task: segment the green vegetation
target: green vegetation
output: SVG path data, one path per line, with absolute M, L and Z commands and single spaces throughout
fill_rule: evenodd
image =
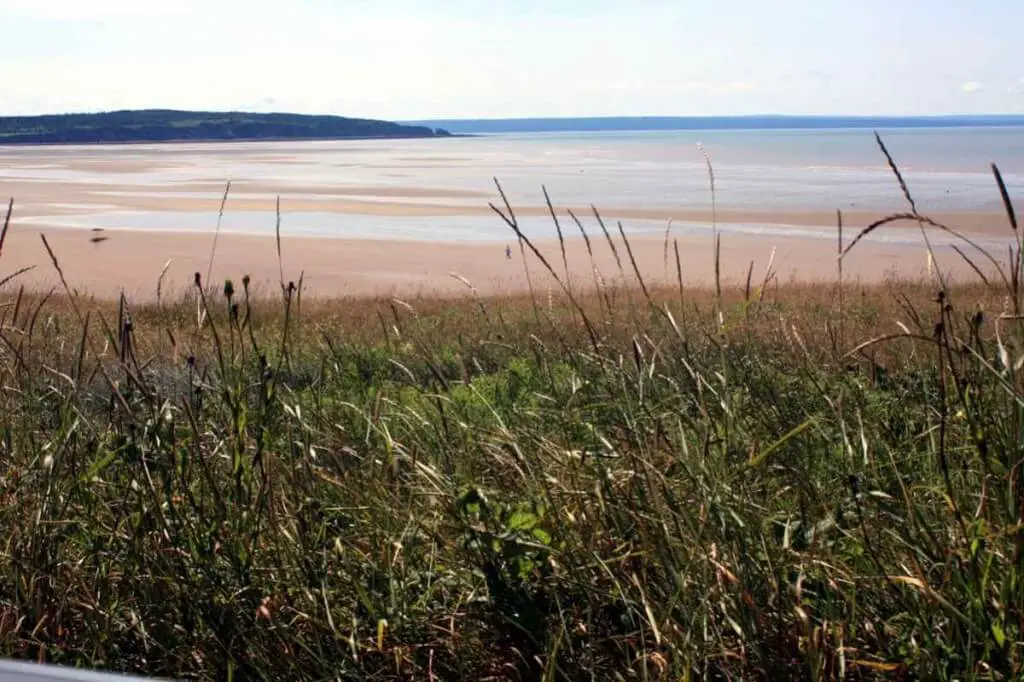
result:
M 8 291 L 0 315 L 0 521 L 9 531 L 0 554 L 0 655 L 169 676 L 211 679 L 1021 679 L 1024 612 L 1024 392 L 1019 241 L 1010 270 L 979 285 L 893 282 L 877 287 L 783 285 L 772 281 L 714 292 L 651 289 L 630 280 L 627 247 L 618 279 L 588 293 L 568 286 L 563 296 L 447 301 L 302 300 L 302 286 L 282 283 L 281 295 L 254 301 L 247 278 L 195 290 L 189 300 L 138 306 Z
M 101 113 L 14 117 L 0 117 L 0 144 L 59 144 L 118 143 L 185 141 L 298 140 L 322 140 L 364 138 L 411 138 L 449 136 L 446 131 L 429 127 L 404 125 L 378 120 L 346 118 L 334 116 L 308 116 L 293 114 L 276 114 L 192 112 L 164 110 L 142 110 Z

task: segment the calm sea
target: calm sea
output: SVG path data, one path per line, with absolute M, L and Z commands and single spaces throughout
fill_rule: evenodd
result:
M 753 130 L 749 131 L 693 131 L 527 134 L 458 141 L 453 150 L 464 144 L 468 154 L 459 160 L 458 185 L 480 185 L 490 181 L 489 172 L 496 173 L 517 200 L 535 203 L 541 181 L 560 201 L 614 206 L 708 206 L 709 180 L 701 145 L 713 165 L 717 203 L 726 208 L 789 210 L 857 208 L 886 210 L 904 208 L 906 204 L 871 130 Z M 1024 128 L 969 128 L 965 129 L 903 129 L 878 131 L 919 202 L 929 210 L 999 210 L 1001 203 L 989 166 L 997 162 L 1007 184 L 1018 194 L 1024 193 Z

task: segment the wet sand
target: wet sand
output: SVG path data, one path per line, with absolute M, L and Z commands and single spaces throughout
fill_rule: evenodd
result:
M 511 260 L 506 259 L 503 245 L 457 244 L 302 237 L 281 238 L 284 281 L 304 281 L 305 296 L 449 296 L 469 293 L 468 287 L 453 275 L 467 279 L 482 295 L 526 292 L 531 283 L 541 294 L 558 287 L 528 248 L 525 260 L 515 241 Z M 0 255 L 0 279 L 26 266 L 35 268 L 13 281 L 38 290 L 61 285 L 40 236 L 45 233 L 70 286 L 84 293 L 108 298 L 123 292 L 134 301 L 153 300 L 162 269 L 169 260 L 163 286 L 165 296 L 174 296 L 192 285 L 196 271 L 206 277 L 214 236 L 134 231 L 105 231 L 103 242 L 91 244 L 89 231 L 12 227 Z M 778 281 L 836 281 L 836 243 L 818 239 L 724 235 L 721 250 L 721 276 L 726 283 L 742 284 L 753 262 L 753 284 L 761 283 L 774 250 L 773 270 Z M 216 287 L 227 277 L 238 283 L 248 273 L 255 289 L 276 292 L 281 277 L 274 238 L 223 233 L 218 239 L 211 280 Z M 877 282 L 891 277 L 916 278 L 926 274 L 927 258 L 924 247 L 872 242 L 869 237 L 856 246 L 844 260 L 846 281 Z M 593 262 L 581 238 L 566 239 L 569 280 L 577 287 L 595 287 L 595 267 L 603 279 L 636 281 L 625 245 L 617 235 L 615 241 L 622 272 L 605 238 L 592 238 Z M 662 236 L 630 239 L 634 259 L 648 284 L 676 284 L 675 256 L 671 244 L 666 255 Z M 677 236 L 683 279 L 688 286 L 712 287 L 714 282 L 713 241 L 704 236 Z M 937 263 L 955 278 L 975 279 L 966 264 L 948 248 L 940 250 Z M 537 246 L 562 279 L 565 268 L 557 241 L 542 241 Z
M 294 186 L 275 192 L 272 185 L 239 183 L 233 185 L 226 206 L 227 211 L 275 211 L 278 195 L 282 196 L 282 211 L 296 213 L 308 211 L 387 217 L 478 216 L 491 220 L 496 219 L 488 204 L 502 205 L 499 196 L 465 190 L 441 190 L 414 186 L 389 188 Z M 195 184 L 143 188 L 129 185 L 13 181 L 5 183 L 4 190 L 16 198 L 16 217 L 35 220 L 43 217 L 98 212 L 93 206 L 122 211 L 184 211 L 208 214 L 213 228 L 224 191 L 223 185 Z M 711 209 L 664 203 L 643 208 L 598 204 L 599 211 L 607 219 L 712 223 L 713 218 L 724 224 L 756 224 L 833 229 L 837 221 L 836 211 L 718 208 L 713 214 Z M 959 230 L 977 235 L 1005 237 L 1011 234 L 1006 215 L 999 211 L 924 211 L 930 218 Z M 842 211 L 844 223 L 856 230 L 890 214 L 895 210 L 853 208 Z M 548 217 L 550 209 L 542 203 L 512 205 L 516 214 L 525 217 Z M 592 217 L 592 205 L 560 205 L 556 207 L 562 221 L 569 221 L 568 210 L 587 220 Z M 895 226 L 917 229 L 916 223 L 904 222 Z M 181 194 L 207 194 L 205 198 Z

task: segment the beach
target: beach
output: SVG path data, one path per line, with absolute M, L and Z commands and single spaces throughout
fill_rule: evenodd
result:
M 213 286 L 249 275 L 255 290 L 276 291 L 283 272 L 284 281 L 303 281 L 304 296 L 446 296 L 470 293 L 466 281 L 481 294 L 524 293 L 532 285 L 542 293 L 560 286 L 527 246 L 522 252 L 514 239 L 511 260 L 506 259 L 504 246 L 363 239 L 282 237 L 280 267 L 275 239 L 265 236 L 220 234 L 214 252 L 212 235 L 125 231 L 105 231 L 106 242 L 90 243 L 91 233 L 68 229 L 11 229 L 0 260 L 0 276 L 33 267 L 13 281 L 37 290 L 60 286 L 59 278 L 40 236 L 44 234 L 71 288 L 105 298 L 124 293 L 134 300 L 154 300 L 163 273 L 162 294 L 172 297 L 193 285 L 194 273 L 210 273 Z M 753 286 L 761 285 L 770 261 L 775 281 L 834 281 L 837 277 L 837 245 L 817 239 L 725 236 L 721 244 L 721 278 L 725 284 L 743 285 L 752 266 Z M 633 259 L 648 285 L 678 285 L 674 244 L 678 244 L 682 277 L 685 286 L 713 287 L 715 275 L 713 241 L 699 235 L 671 238 L 667 253 L 663 237 L 630 238 Z M 582 237 L 564 241 L 569 277 L 566 281 L 559 242 L 546 239 L 535 244 L 561 279 L 578 288 L 596 287 L 595 271 L 602 282 L 636 282 L 630 255 L 618 234 L 614 235 L 618 258 L 602 235 L 591 235 L 592 261 Z M 925 249 L 863 240 L 844 259 L 844 278 L 871 284 L 895 277 L 917 278 L 927 274 L 927 257 Z M 938 251 L 937 264 L 953 277 L 971 278 L 969 266 L 956 254 L 946 249 Z
M 303 282 L 304 296 L 401 296 L 514 293 L 559 287 L 542 263 L 489 206 L 505 204 L 493 178 L 499 178 L 520 227 L 562 280 L 581 288 L 621 279 L 636 282 L 635 267 L 649 284 L 713 286 L 715 275 L 714 234 L 721 235 L 720 277 L 726 284 L 761 283 L 770 262 L 776 281 L 828 281 L 837 278 L 838 212 L 842 213 L 844 245 L 872 222 L 910 208 L 888 166 L 870 158 L 863 148 L 871 139 L 845 131 L 818 153 L 816 146 L 831 133 L 809 136 L 794 153 L 792 133 L 780 141 L 768 135 L 723 138 L 713 193 L 706 163 L 684 136 L 616 136 L 311 143 L 271 143 L 0 148 L 0 198 L 14 198 L 12 219 L 0 259 L 0 277 L 31 267 L 12 282 L 35 288 L 52 287 L 60 280 L 40 237 L 45 234 L 70 287 L 102 297 L 123 293 L 138 300 L 156 297 L 157 283 L 168 297 L 193 286 L 195 272 L 210 276 L 212 284 L 249 275 L 257 288 L 277 289 L 279 280 Z M 962 158 L 943 166 L 942 144 L 963 144 L 963 133 L 947 132 L 933 140 L 896 137 L 909 160 L 907 176 L 922 213 L 956 230 L 1002 259 L 1013 236 L 988 167 L 964 168 Z M 927 273 L 928 259 L 919 224 L 905 219 L 874 232 L 843 259 L 844 277 L 868 283 L 894 277 L 916 278 Z M 939 266 L 953 277 L 973 278 L 971 267 L 949 247 L 958 240 L 940 230 L 929 230 Z M 1013 146 L 1004 173 L 1012 193 L 1020 190 L 1022 155 Z M 596 207 L 613 241 L 612 249 L 595 214 Z M 619 232 L 620 223 L 629 240 L 630 254 Z

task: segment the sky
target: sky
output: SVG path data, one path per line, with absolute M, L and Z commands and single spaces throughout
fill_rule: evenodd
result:
M 1024 113 L 1024 0 L 523 0 L 0 0 L 0 115 L 79 112 L 142 108 L 266 111 L 333 114 L 399 120 L 458 118 L 667 115 Z

